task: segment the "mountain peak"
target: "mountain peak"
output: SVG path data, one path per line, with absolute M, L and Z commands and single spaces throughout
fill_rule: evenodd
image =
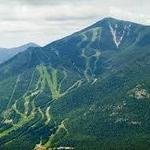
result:
M 131 22 L 118 19 L 111 17 L 108 17 L 104 18 L 96 23 L 96 24 L 103 25 L 104 24 L 105 25 L 110 23 L 111 24 L 125 23 L 131 23 Z
M 120 20 L 112 17 L 106 17 L 100 20 L 103 21 L 118 21 Z
M 128 20 L 118 19 L 117 18 L 113 18 L 113 17 L 106 17 L 97 22 L 96 24 L 98 24 L 98 25 L 102 25 L 103 23 L 105 25 L 109 23 L 111 24 L 126 24 L 129 25 L 129 24 L 132 24 L 132 25 L 140 25 L 143 26 L 142 24 L 136 23 L 135 22 L 129 21 Z M 145 26 L 145 25 L 144 26 Z
M 19 53 L 15 56 L 4 63 L 0 65 L 0 150 L 14 150 L 63 149 L 102 149 L 108 150 L 113 149 L 117 150 L 124 149 L 136 149 L 141 150 L 149 147 L 149 141 L 145 142 L 145 139 L 149 139 L 149 127 L 150 89 L 150 60 L 150 28 L 141 27 L 132 23 L 111 18 L 104 18 L 100 22 L 74 34 L 52 43 L 46 46 L 38 48 L 30 48 L 20 53 L 23 49 L 18 49 Z M 27 43 L 28 47 L 34 45 L 34 43 Z
M 12 48 L 0 48 L 0 63 L 1 63 L 7 60 L 15 55 L 20 52 L 22 52 L 26 50 L 27 50 L 27 49 L 32 47 L 33 48 L 40 47 L 40 46 L 32 42 L 16 47 Z
M 38 44 L 31 42 L 28 43 L 23 45 L 17 48 L 23 47 L 27 48 L 32 47 L 40 47 Z

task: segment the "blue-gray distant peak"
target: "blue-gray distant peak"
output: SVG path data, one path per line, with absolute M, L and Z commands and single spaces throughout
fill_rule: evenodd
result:
M 21 46 L 13 48 L 0 48 L 0 63 L 1 63 L 9 59 L 15 55 L 28 49 L 28 48 L 35 47 L 41 47 L 39 45 L 31 42 L 26 44 L 25 44 Z

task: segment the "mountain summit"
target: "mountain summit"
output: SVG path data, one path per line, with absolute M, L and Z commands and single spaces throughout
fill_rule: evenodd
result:
M 55 149 L 102 150 L 108 150 L 112 149 L 117 150 L 123 149 L 132 150 L 138 150 L 149 149 L 149 130 L 150 118 L 149 114 L 150 100 L 150 27 L 110 18 L 106 18 L 82 30 L 62 39 L 53 42 L 43 47 L 32 47 L 16 55 L 0 66 L 0 150 L 10 150 Z
M 40 46 L 36 44 L 31 42 L 32 43 L 28 43 L 18 47 L 12 48 L 0 48 L 0 63 L 2 63 L 7 60 L 14 56 L 20 52 L 22 52 L 28 49 L 29 48 L 34 47 L 38 47 Z

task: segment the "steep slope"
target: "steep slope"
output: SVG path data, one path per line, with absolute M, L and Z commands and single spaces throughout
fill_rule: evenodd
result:
M 22 46 L 14 48 L 8 48 L 10 49 L 4 48 L 0 48 L 0 63 L 2 63 L 7 60 L 16 55 L 17 53 L 22 52 L 26 50 L 31 47 L 39 47 L 39 45 L 33 43 L 29 43 L 27 44 L 26 44 Z
M 112 149 L 118 150 L 122 149 L 137 150 L 149 149 L 149 131 L 150 81 L 150 27 L 111 18 L 106 18 L 93 25 L 72 35 L 49 44 L 45 47 L 31 48 L 17 55 L 5 63 L 0 65 L 0 110 L 1 114 L 0 119 L 0 149 L 6 150 L 46 149 L 54 147 L 62 147 L 72 149 L 90 150 L 105 149 L 109 150 Z

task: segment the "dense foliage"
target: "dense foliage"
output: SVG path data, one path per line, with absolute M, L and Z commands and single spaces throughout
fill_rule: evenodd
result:
M 63 39 L 54 42 L 44 47 L 31 48 L 26 51 L 21 53 L 4 63 L 0 65 L 0 150 L 30 150 L 35 148 L 37 144 L 46 148 L 59 147 L 72 147 L 81 150 L 95 150 L 99 149 L 104 150 L 148 150 L 150 146 L 149 140 L 150 136 L 150 81 L 150 27 L 113 19 L 111 18 L 106 18 L 87 28 Z

